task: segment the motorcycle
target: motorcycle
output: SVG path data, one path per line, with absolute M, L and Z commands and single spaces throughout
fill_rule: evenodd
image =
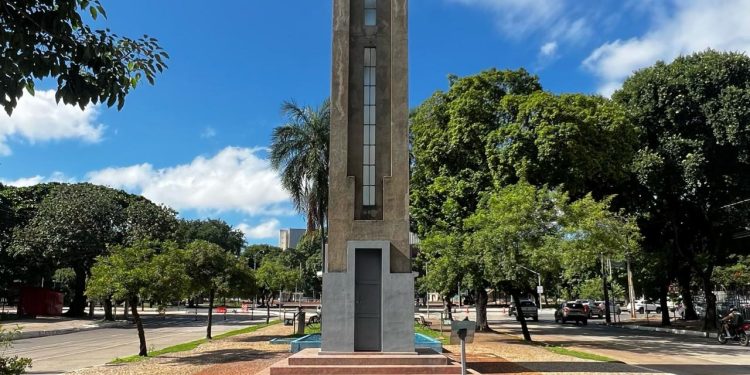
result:
M 729 340 L 738 341 L 740 345 L 747 346 L 750 344 L 750 338 L 748 335 L 750 332 L 750 322 L 744 322 L 739 325 L 735 330 L 735 335 L 731 337 L 727 335 L 727 322 L 722 322 L 721 326 L 717 335 L 718 342 L 721 344 L 726 344 Z

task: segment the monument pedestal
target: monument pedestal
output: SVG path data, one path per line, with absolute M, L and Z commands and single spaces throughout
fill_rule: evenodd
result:
M 323 276 L 322 325 L 323 329 L 322 352 L 354 352 L 358 351 L 402 353 L 414 352 L 414 302 L 413 275 L 409 273 L 390 273 L 390 241 L 347 241 L 347 272 L 327 272 Z M 370 258 L 361 257 L 366 251 Z
M 306 349 L 295 354 L 288 358 L 273 365 L 270 369 L 270 375 L 315 375 L 338 374 L 461 374 L 461 366 L 451 361 L 446 357 L 430 350 L 405 354 L 385 353 L 322 353 L 317 349 Z

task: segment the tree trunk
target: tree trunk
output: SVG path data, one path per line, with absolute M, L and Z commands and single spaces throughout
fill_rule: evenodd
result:
M 524 315 L 521 309 L 520 296 L 518 290 L 512 290 L 511 292 L 513 301 L 516 307 L 517 311 L 516 315 L 521 325 L 522 330 L 525 341 L 532 341 L 526 322 Z
M 702 275 L 703 281 L 703 289 L 704 289 L 706 305 L 705 316 L 703 324 L 703 330 L 707 332 L 717 329 L 716 302 L 716 297 L 713 293 L 713 284 L 710 279 L 710 272 L 706 275 L 707 274 Z
M 130 305 L 134 320 L 135 321 L 138 333 L 140 347 L 138 355 L 143 357 L 147 356 L 147 347 L 144 328 L 143 329 L 143 324 L 137 308 L 138 304 L 138 297 L 132 297 L 130 301 Z
M 680 285 L 682 297 L 683 297 L 684 317 L 685 320 L 697 320 L 698 316 L 696 312 L 692 295 L 690 283 L 691 277 L 691 273 L 689 268 L 685 268 L 678 274 L 678 281 Z
M 81 317 L 85 315 L 86 302 L 86 298 L 84 294 L 86 281 L 86 270 L 82 268 L 77 267 L 74 268 L 75 274 L 75 282 L 73 290 L 73 296 L 68 310 L 65 314 L 65 316 L 72 317 Z
M 114 321 L 115 319 L 112 312 L 112 302 L 111 298 L 106 298 L 104 301 L 104 306 L 105 320 L 110 321 Z
M 94 316 L 95 305 L 94 301 L 89 301 L 89 307 L 88 318 L 93 320 Z
M 477 291 L 476 318 L 477 330 L 484 332 L 491 332 L 492 330 L 489 326 L 487 319 L 487 309 L 488 295 L 485 288 L 479 288 Z
M 266 315 L 266 324 L 269 324 L 270 318 L 270 301 L 273 297 L 273 294 L 271 294 L 270 300 L 265 303 L 266 305 L 267 314 Z
M 209 300 L 208 319 L 208 323 L 207 328 L 206 339 L 212 339 L 211 331 L 212 325 L 212 313 L 214 301 L 215 294 L 215 290 L 211 289 L 209 292 Z
M 320 230 L 321 238 L 321 261 L 322 259 L 321 271 L 325 272 L 326 267 L 325 266 L 326 264 L 325 243 L 326 245 L 325 234 L 324 217 L 321 213 L 320 222 L 321 226 Z
M 661 316 L 661 326 L 671 326 L 671 322 L 669 312 L 670 314 L 667 303 L 668 293 L 668 282 L 665 280 L 663 280 L 659 289 L 660 302 Z

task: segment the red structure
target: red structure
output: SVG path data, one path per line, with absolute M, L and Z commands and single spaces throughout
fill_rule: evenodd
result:
M 18 313 L 22 316 L 58 316 L 62 315 L 63 305 L 63 293 L 47 289 L 34 287 L 20 287 L 20 296 L 18 308 Z

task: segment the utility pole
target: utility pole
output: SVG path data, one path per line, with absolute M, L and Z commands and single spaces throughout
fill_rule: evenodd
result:
M 635 300 L 634 293 L 633 277 L 631 267 L 630 256 L 629 253 L 626 260 L 627 262 L 627 268 L 628 290 L 628 295 L 630 310 L 630 314 L 632 319 L 636 318 L 635 303 L 634 305 Z
M 607 283 L 606 266 L 605 267 L 604 257 L 603 253 L 600 253 L 601 269 L 602 278 L 603 284 L 603 288 L 605 304 L 606 323 L 611 325 L 611 319 L 609 303 L 609 295 Z
M 536 287 L 539 297 L 539 304 L 538 309 L 541 310 L 542 300 L 542 292 L 540 289 L 541 285 L 542 287 L 541 281 L 541 277 L 540 273 L 523 266 L 519 265 L 519 267 L 524 269 L 532 273 L 536 274 L 538 279 L 537 288 Z

